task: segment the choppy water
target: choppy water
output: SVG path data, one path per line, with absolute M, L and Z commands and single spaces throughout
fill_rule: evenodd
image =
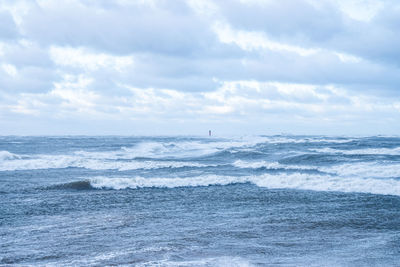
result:
M 400 266 L 400 137 L 366 137 L 360 138 L 308 136 L 258 136 L 233 138 L 159 137 L 0 137 L 0 265 L 96 266 L 111 265 L 144 266 Z

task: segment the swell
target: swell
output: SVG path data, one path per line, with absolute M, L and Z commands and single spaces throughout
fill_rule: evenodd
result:
M 93 189 L 95 188 L 91 185 L 91 181 L 89 180 L 84 180 L 80 181 L 77 181 L 66 183 L 54 185 L 47 187 L 44 189 L 55 190 L 71 190 L 69 189 L 78 190 L 88 190 Z

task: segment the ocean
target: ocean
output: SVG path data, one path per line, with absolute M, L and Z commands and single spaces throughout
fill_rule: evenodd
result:
M 343 137 L 278 135 L 272 136 L 211 137 L 148 137 L 92 136 L 28 137 L 6 136 L 0 137 L 0 266 L 400 266 L 400 137 Z

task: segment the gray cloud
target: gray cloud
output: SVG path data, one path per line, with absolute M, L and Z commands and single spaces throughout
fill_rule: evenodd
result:
M 0 11 L 0 40 L 5 40 L 16 39 L 19 35 L 18 30 L 14 21 L 13 18 L 9 12 L 4 11 Z
M 91 6 L 80 3 L 63 1 L 62 3 L 54 2 L 45 7 L 34 5 L 23 20 L 22 27 L 27 37 L 35 40 L 45 46 L 51 44 L 75 46 L 88 46 L 103 51 L 119 54 L 127 54 L 148 51 L 152 53 L 170 54 L 186 56 L 194 55 L 199 51 L 205 50 L 216 42 L 215 37 L 202 19 L 197 16 L 181 1 L 173 5 L 165 3 L 160 6 L 155 7 L 144 5 L 136 5 L 123 7 L 110 4 L 102 6 Z
M 309 1 L 302 0 L 296 1 L 285 0 L 283 1 L 251 2 L 245 5 L 239 1 L 220 1 L 221 11 L 229 23 L 238 28 L 249 31 L 263 31 L 276 40 L 313 48 L 324 48 L 352 54 L 374 61 L 396 65 L 399 68 L 400 50 L 396 48 L 400 46 L 400 9 L 397 3 L 391 0 L 381 1 L 374 1 L 383 5 L 382 9 L 377 11 L 375 16 L 368 21 L 360 21 L 349 17 L 341 11 L 335 1 L 318 1 L 313 4 Z
M 310 1 L 302 0 L 295 1 L 289 0 L 258 2 L 250 2 L 246 4 L 237 0 L 232 1 L 219 1 L 220 9 L 224 16 L 232 25 L 245 30 L 262 30 L 275 37 L 283 40 L 287 39 L 291 40 L 304 41 L 310 40 L 316 42 L 325 42 L 345 30 L 344 19 L 342 14 L 328 1 L 320 1 L 317 6 L 311 4 Z
M 17 70 L 17 74 L 13 76 L 6 73 L 0 71 L 0 91 L 4 91 L 9 92 L 15 94 L 23 92 L 34 92 L 38 93 L 50 91 L 53 86 L 53 81 L 59 79 L 59 76 L 54 72 L 47 69 L 42 68 L 38 67 L 28 67 L 30 66 Z

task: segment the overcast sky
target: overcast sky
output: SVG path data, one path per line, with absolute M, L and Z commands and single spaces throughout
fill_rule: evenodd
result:
M 400 1 L 396 0 L 189 0 L 42 0 L 0 0 L 0 135 L 77 134 L 163 135 L 180 134 L 207 135 L 210 128 L 216 135 L 265 134 L 290 133 L 294 134 L 367 135 L 378 134 L 391 135 L 400 134 Z

